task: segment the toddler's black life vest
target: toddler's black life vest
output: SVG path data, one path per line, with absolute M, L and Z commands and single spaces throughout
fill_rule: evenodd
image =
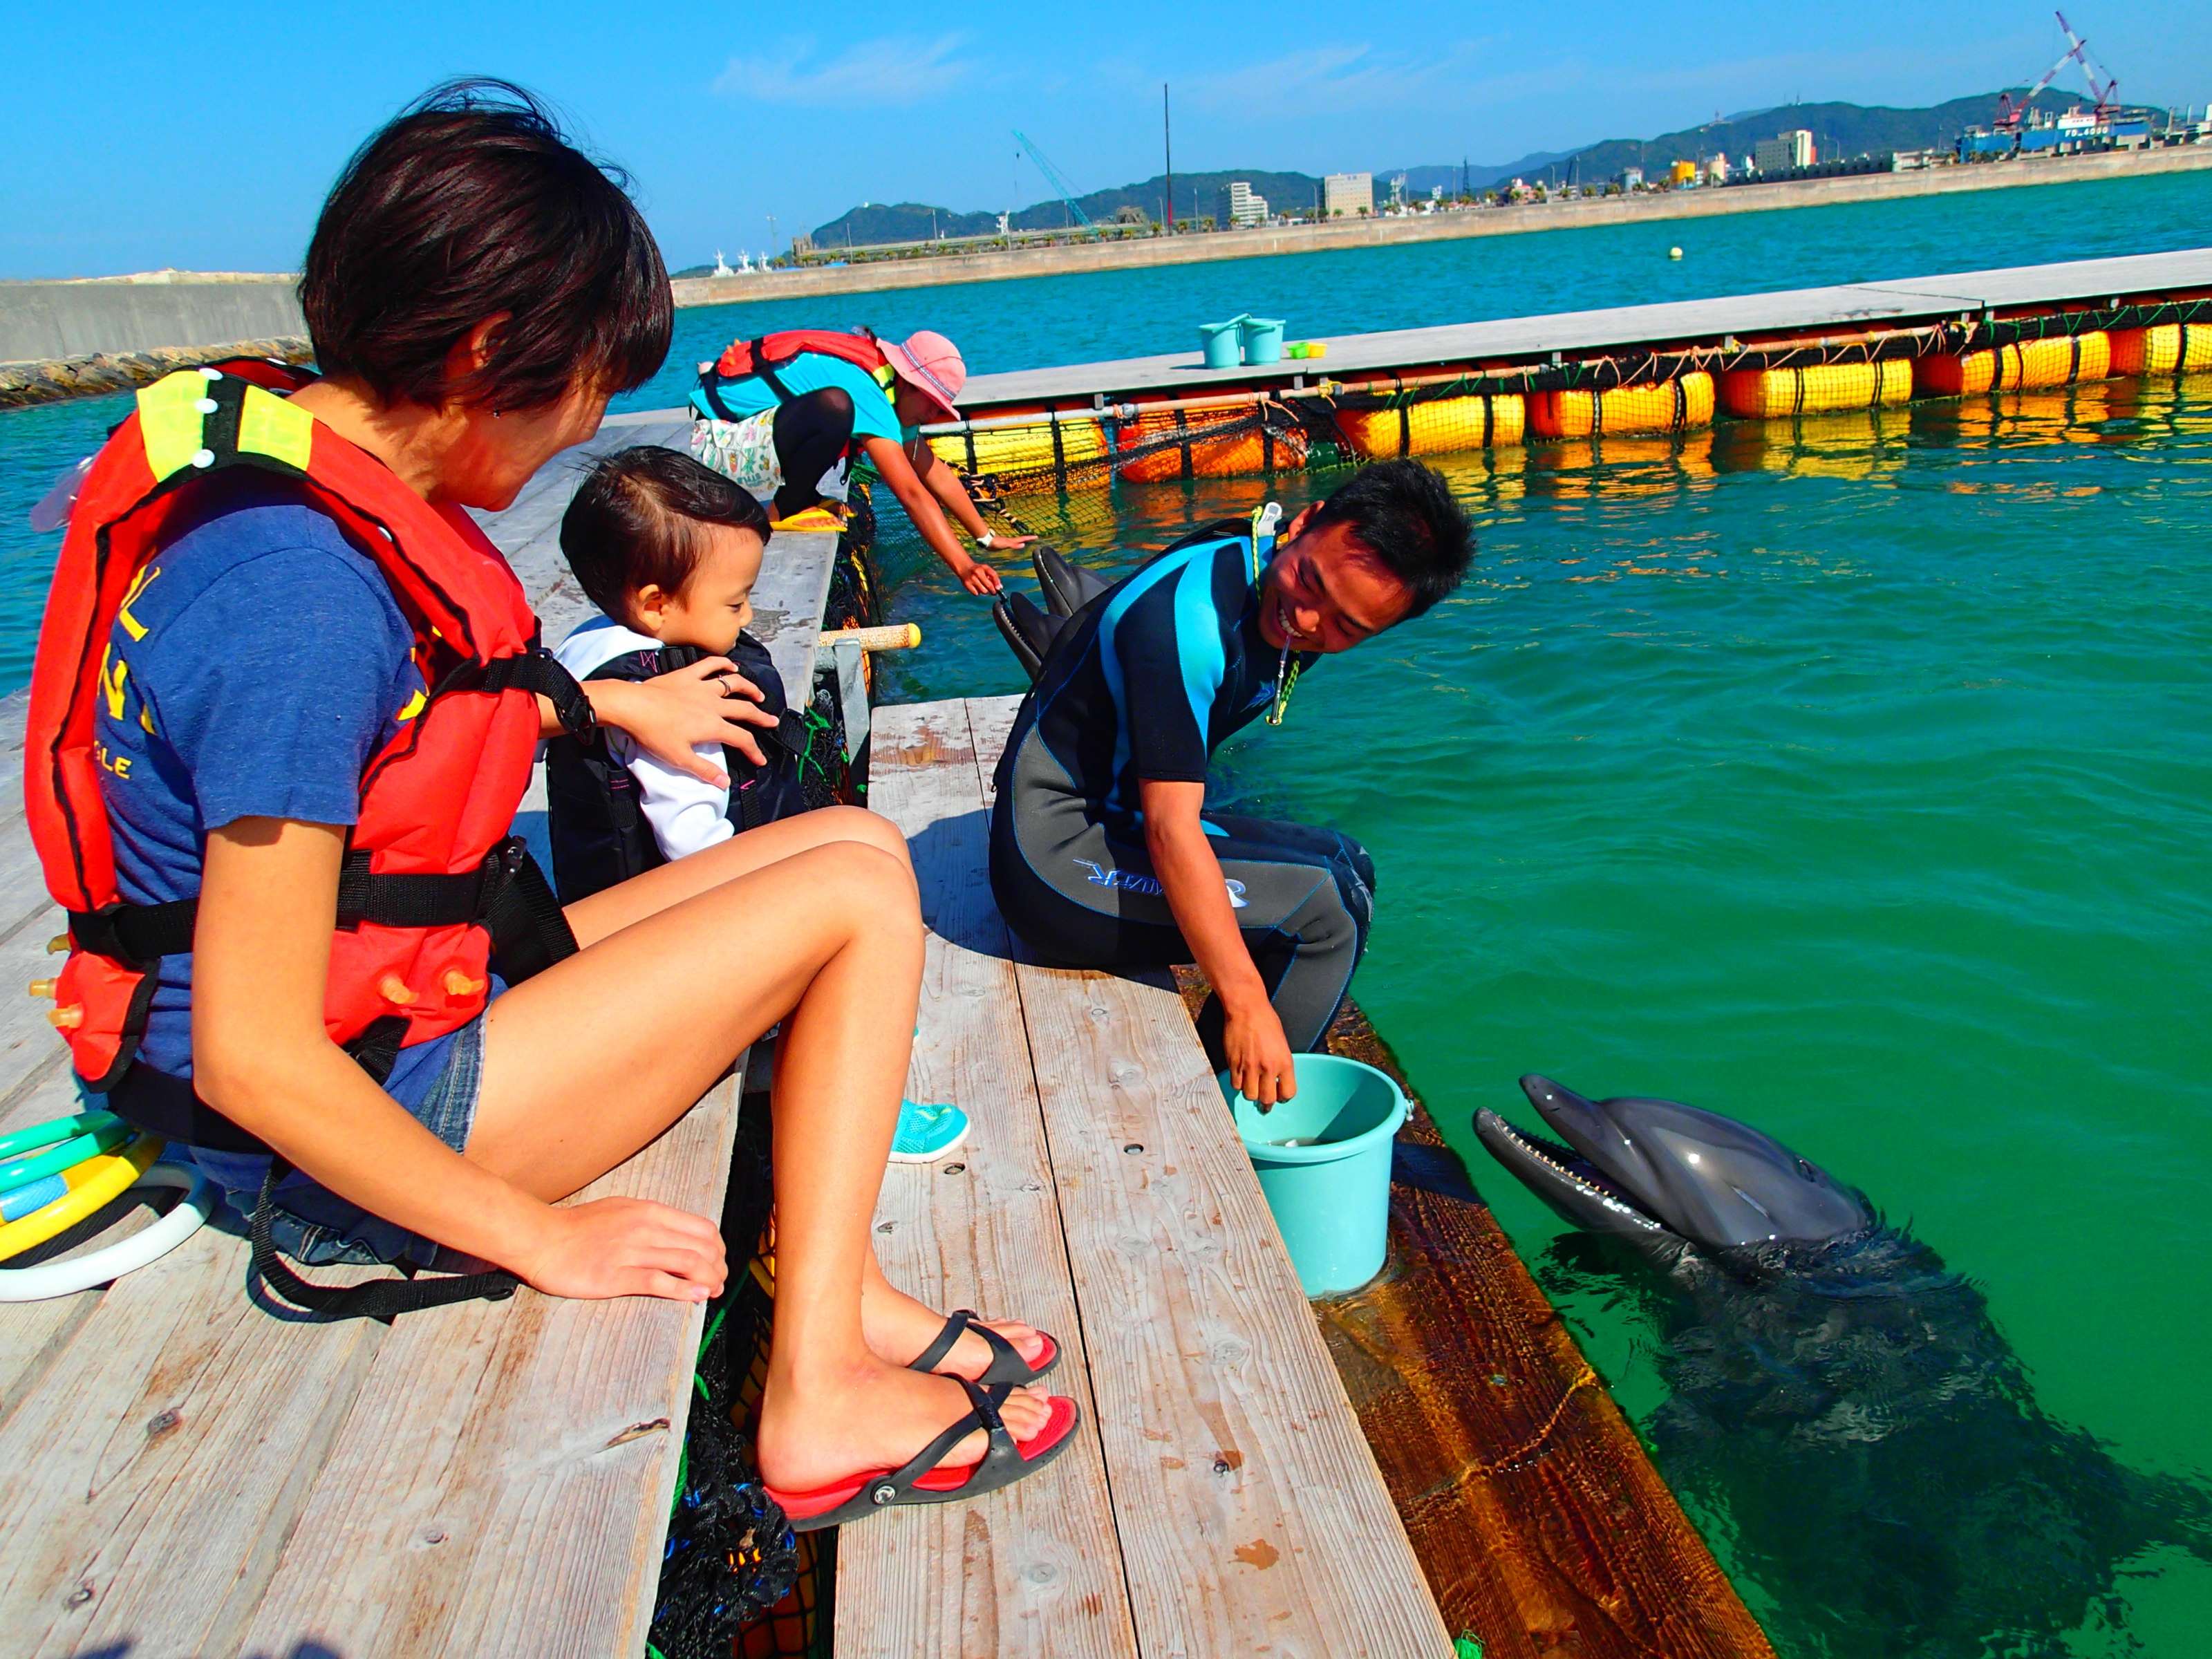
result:
M 635 775 L 613 757 L 604 729 L 581 738 L 566 734 L 548 743 L 546 758 L 549 829 L 556 886 L 563 903 L 571 903 L 665 863 L 644 814 Z M 763 693 L 762 707 L 780 718 L 776 727 L 752 727 L 767 763 L 761 767 L 726 746 L 723 762 L 732 781 L 726 816 L 739 832 L 806 811 L 802 771 L 810 737 L 804 718 L 790 708 L 780 676 L 760 641 L 744 633 L 726 655 Z M 641 681 L 691 665 L 710 654 L 693 646 L 666 646 L 620 653 L 592 670 L 585 678 Z

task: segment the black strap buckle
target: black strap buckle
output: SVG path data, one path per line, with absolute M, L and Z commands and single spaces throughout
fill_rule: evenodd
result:
M 587 739 L 597 731 L 597 721 L 588 698 L 574 677 L 542 647 L 533 647 L 523 653 L 495 659 L 485 666 L 477 689 L 496 694 L 516 689 L 546 696 L 551 702 L 565 731 L 580 739 Z

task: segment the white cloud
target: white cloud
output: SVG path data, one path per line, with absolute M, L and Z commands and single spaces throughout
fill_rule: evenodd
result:
M 811 40 L 784 40 L 776 52 L 756 58 L 733 57 L 712 85 L 715 93 L 776 104 L 860 108 L 915 106 L 949 94 L 973 72 L 974 64 L 954 56 L 965 37 L 955 33 L 928 40 L 892 36 L 854 43 L 831 58 L 816 60 Z
M 1551 89 L 1577 77 L 1571 68 L 1500 73 L 1496 69 L 1498 42 L 1468 40 L 1419 56 L 1378 52 L 1368 43 L 1323 45 L 1249 66 L 1176 82 L 1177 94 L 1204 108 L 1257 112 L 1275 100 L 1322 100 L 1328 109 L 1401 108 L 1411 100 L 1426 97 L 1503 99 Z

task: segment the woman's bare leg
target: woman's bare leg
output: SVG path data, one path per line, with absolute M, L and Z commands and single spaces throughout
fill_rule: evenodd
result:
M 836 807 L 811 811 L 746 831 L 700 854 L 661 867 L 568 907 L 566 912 L 580 944 L 589 945 L 644 918 L 738 878 L 817 847 L 848 842 L 877 848 L 906 862 L 906 839 L 890 821 L 861 808 Z M 872 1254 L 864 1270 L 864 1325 L 871 1346 L 882 1357 L 903 1364 L 926 1350 L 943 1325 L 943 1315 L 888 1284 Z M 992 1352 L 981 1336 L 965 1334 L 938 1368 L 947 1374 L 980 1376 L 991 1363 Z M 1032 1327 L 1017 1321 L 985 1321 L 1033 1364 L 1043 1352 L 1042 1340 Z
M 607 936 L 499 1000 L 487 1020 L 485 1074 L 468 1157 L 546 1199 L 566 1195 L 623 1160 L 679 1116 L 759 1032 L 788 1012 L 775 1102 L 779 1296 L 759 1448 L 763 1474 L 787 1490 L 823 1485 L 866 1468 L 897 1466 L 966 1411 L 965 1398 L 950 1380 L 908 1372 L 872 1354 L 861 1335 L 860 1300 L 872 1219 L 903 1081 L 921 963 L 922 936 L 911 875 L 902 860 L 860 842 L 830 841 L 686 898 Z M 1042 1396 L 1017 1393 L 1002 1410 L 1018 1438 L 1036 1433 L 1047 1417 Z M 980 1434 L 957 1448 L 948 1462 L 974 1462 L 984 1448 Z

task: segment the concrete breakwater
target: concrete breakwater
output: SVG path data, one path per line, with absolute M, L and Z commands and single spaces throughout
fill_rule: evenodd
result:
M 1115 242 L 894 259 L 842 266 L 814 266 L 746 276 L 681 279 L 672 284 L 678 307 L 707 306 L 1382 246 L 1678 218 L 1692 218 L 1995 189 L 2089 181 L 2212 167 L 2212 144 L 1932 168 L 1929 170 L 1518 204 L 1515 206 Z
M 312 344 L 304 334 L 203 346 L 168 347 L 120 354 L 98 353 L 77 358 L 0 365 L 0 408 L 17 407 L 111 392 L 148 385 L 178 368 L 245 356 L 275 358 L 289 363 L 305 363 L 313 360 Z
M 235 356 L 273 356 L 292 362 L 307 361 L 306 327 L 292 276 L 163 271 L 133 277 L 58 281 L 0 282 L 0 407 L 106 392 L 149 382 L 174 368 Z

